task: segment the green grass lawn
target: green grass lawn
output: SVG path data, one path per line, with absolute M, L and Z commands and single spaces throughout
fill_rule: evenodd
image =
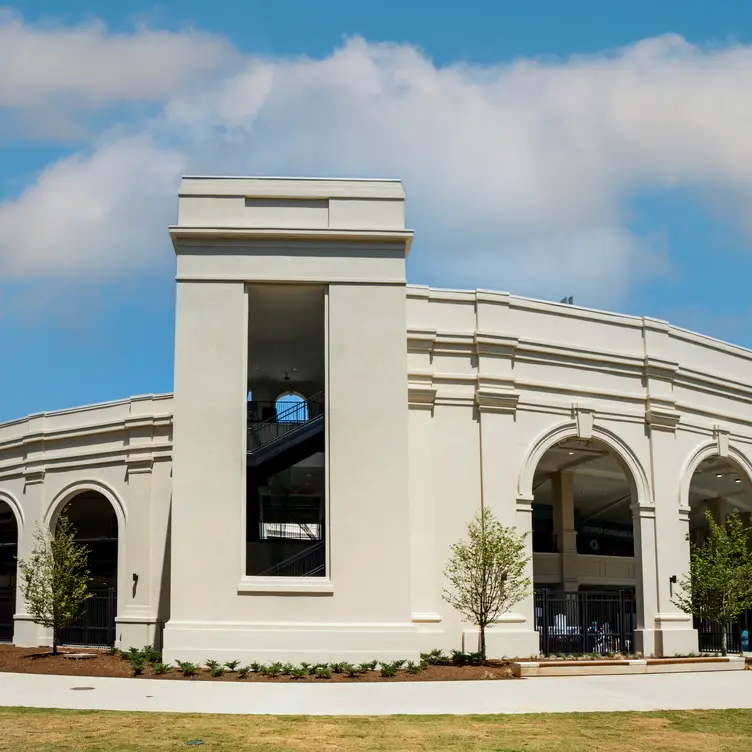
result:
M 414 750 L 479 750 L 499 752 L 588 752 L 674 752 L 749 752 L 752 748 L 752 710 L 504 716 L 298 717 L 187 715 L 0 708 L 0 749 L 30 752 L 53 750 L 186 750 L 188 740 L 204 740 L 198 749 L 263 751 L 380 750 L 407 752 Z

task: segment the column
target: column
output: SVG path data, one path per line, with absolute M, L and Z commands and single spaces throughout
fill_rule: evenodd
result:
M 565 591 L 570 592 L 576 592 L 579 587 L 578 554 L 577 549 L 577 534 L 575 526 L 574 503 L 574 473 L 565 471 L 558 471 L 552 478 L 554 506 L 554 533 L 560 558 L 560 580 Z
M 24 482 L 23 497 L 18 500 L 24 511 L 24 518 L 23 530 L 19 526 L 17 555 L 19 559 L 28 559 L 35 544 L 34 535 L 38 525 L 42 524 L 45 499 L 45 482 L 44 441 L 45 417 L 41 415 L 29 418 L 27 430 L 28 446 L 24 471 Z M 20 574 L 17 569 L 17 581 L 16 604 L 14 618 L 14 644 L 18 646 L 33 647 L 52 644 L 51 631 L 35 624 L 26 610 L 22 589 Z
M 647 656 L 656 654 L 656 646 L 657 590 L 656 536 L 655 515 L 655 506 L 649 501 L 636 501 L 632 504 L 636 587 L 636 600 L 637 622 L 635 632 L 635 651 Z
M 221 637 L 216 639 L 210 628 L 213 620 L 237 618 L 230 605 L 237 601 L 237 585 L 243 573 L 244 530 L 241 523 L 245 499 L 245 406 L 247 398 L 247 375 L 246 362 L 248 317 L 247 298 L 243 282 L 178 282 L 176 304 L 175 379 L 171 532 L 171 564 L 170 619 L 164 630 L 166 660 L 189 655 L 202 656 L 209 647 L 222 648 Z
M 532 544 L 532 498 L 518 497 L 516 485 L 519 468 L 516 454 L 510 451 L 515 430 L 515 414 L 518 394 L 502 384 L 490 385 L 487 380 L 476 392 L 480 418 L 482 493 L 483 506 L 492 510 L 496 518 L 505 526 L 514 526 L 520 534 L 526 534 L 526 555 L 529 559 L 527 575 L 532 583 L 528 597 L 513 606 L 511 611 L 501 615 L 494 627 L 487 631 L 486 639 L 488 656 L 493 658 L 512 657 L 529 657 L 539 654 L 539 636 L 535 628 L 534 614 Z M 477 643 L 476 630 L 467 630 L 463 637 L 466 646 Z
M 118 563 L 118 602 L 116 622 L 116 645 L 125 648 L 134 645 L 155 645 L 157 618 L 151 599 L 151 499 L 152 457 L 141 458 L 136 455 L 129 457 L 127 467 L 128 501 L 128 520 L 124 530 L 118 530 L 119 539 L 124 538 L 123 544 L 119 543 L 119 550 L 124 552 L 123 560 Z
M 432 631 L 441 622 L 440 609 L 441 572 L 436 553 L 436 505 L 433 434 L 434 436 L 433 414 L 436 389 L 431 385 L 430 376 L 420 381 L 417 376 L 412 375 L 408 384 L 409 422 L 409 483 L 410 531 L 411 618 L 421 631 Z
M 645 630 L 655 629 L 655 654 L 666 656 L 696 652 L 698 648 L 697 631 L 693 629 L 691 616 L 681 611 L 673 602 L 674 580 L 680 580 L 689 570 L 689 507 L 683 506 L 688 500 L 678 500 L 684 455 L 676 440 L 676 432 L 681 419 L 673 391 L 674 383 L 679 364 L 666 358 L 666 353 L 671 353 L 670 328 L 667 322 L 644 318 L 643 331 L 645 352 L 644 373 L 646 388 L 646 413 L 652 480 L 652 494 L 655 512 L 655 545 L 657 610 L 653 626 L 646 622 L 642 626 Z M 650 591 L 649 572 L 643 577 L 643 597 L 647 614 L 654 605 L 646 600 Z M 643 652 L 648 652 L 647 643 Z

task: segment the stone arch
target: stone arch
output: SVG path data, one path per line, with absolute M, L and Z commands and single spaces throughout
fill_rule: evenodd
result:
M 52 529 L 59 513 L 65 506 L 70 501 L 78 494 L 87 491 L 93 491 L 98 492 L 108 500 L 114 509 L 118 523 L 119 537 L 124 537 L 127 521 L 127 510 L 120 497 L 108 484 L 98 480 L 83 480 L 73 482 L 64 487 L 49 504 L 43 519 L 46 527 Z
M 127 516 L 126 509 L 120 497 L 110 485 L 92 478 L 72 482 L 64 487 L 49 504 L 43 519 L 48 530 L 53 531 L 60 513 L 70 504 L 75 504 L 79 497 L 84 506 L 93 502 L 100 509 L 109 508 L 117 523 L 116 544 L 112 549 L 112 537 L 99 537 L 98 532 L 90 541 L 85 540 L 89 532 L 83 532 L 83 538 L 89 547 L 91 556 L 89 563 L 92 579 L 90 590 L 93 597 L 85 602 L 79 617 L 61 633 L 61 641 L 68 644 L 99 646 L 110 646 L 116 642 L 117 617 L 125 609 L 127 588 L 123 585 L 126 566 L 126 530 Z M 72 509 L 74 524 L 78 530 L 86 530 L 93 519 L 97 523 L 97 513 L 91 516 L 91 510 L 83 519 L 83 528 L 79 528 Z M 89 494 L 94 494 L 97 498 L 92 500 Z
M 751 491 L 752 489 L 752 462 L 737 448 L 730 445 L 724 453 L 719 452 L 719 446 L 717 440 L 710 440 L 700 445 L 688 458 L 682 470 L 678 502 L 679 507 L 685 508 L 689 506 L 689 496 L 691 483 L 694 475 L 700 464 L 707 459 L 714 457 L 721 457 L 728 460 L 737 467 L 743 480 Z
M 624 467 L 627 479 L 632 486 L 633 495 L 636 502 L 649 502 L 652 498 L 647 474 L 636 455 L 626 442 L 609 429 L 593 425 L 590 437 L 601 442 L 609 448 Z M 542 434 L 534 441 L 523 462 L 519 477 L 518 494 L 520 498 L 533 500 L 533 480 L 536 469 L 544 454 L 554 446 L 565 439 L 580 438 L 576 421 L 572 420 L 549 429 Z
M 0 529 L 0 543 L 4 544 L 0 553 L 0 642 L 11 642 L 15 636 L 14 616 L 17 604 L 18 576 L 18 563 L 14 559 L 18 553 L 18 547 L 21 539 L 24 518 L 23 509 L 14 496 L 8 492 L 0 490 L 0 507 L 7 506 L 10 511 L 11 524 L 8 528 Z
M 5 502 L 12 511 L 15 516 L 19 540 L 21 538 L 22 530 L 25 520 L 23 509 L 15 497 L 9 492 L 0 489 L 0 502 Z

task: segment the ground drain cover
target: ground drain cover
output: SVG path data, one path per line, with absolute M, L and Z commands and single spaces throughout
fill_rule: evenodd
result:
M 188 746 L 196 746 L 203 745 L 205 741 L 198 739 L 193 739 L 195 740 L 190 740 L 186 742 L 187 747 Z
M 71 690 L 76 691 L 94 690 L 96 688 L 89 686 L 74 686 L 76 687 L 71 687 Z

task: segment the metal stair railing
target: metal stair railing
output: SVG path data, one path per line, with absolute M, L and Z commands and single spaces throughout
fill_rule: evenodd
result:
M 314 576 L 324 571 L 325 563 L 319 563 L 319 554 L 323 554 L 325 542 L 322 540 L 311 546 L 261 572 L 259 576 Z
M 252 454 L 272 443 L 294 434 L 314 422 L 323 419 L 324 395 L 323 391 L 315 394 L 303 402 L 296 403 L 274 415 L 259 422 L 251 422 L 249 416 L 248 433 L 248 453 Z M 256 405 L 259 403 L 249 403 L 249 405 Z

